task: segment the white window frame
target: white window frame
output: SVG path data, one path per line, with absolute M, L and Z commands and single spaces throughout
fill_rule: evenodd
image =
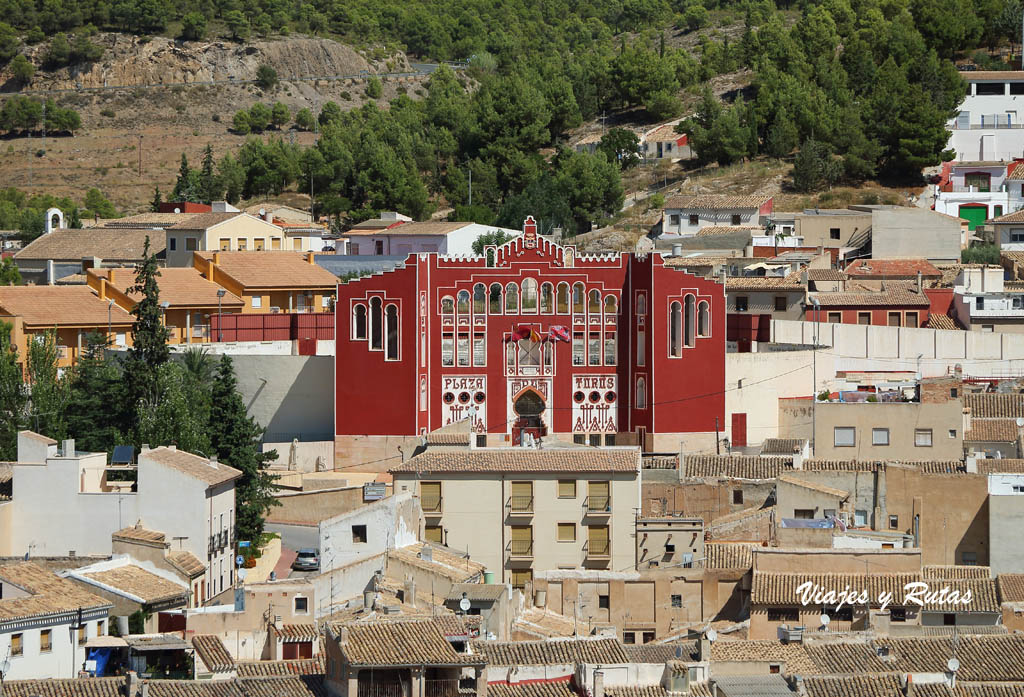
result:
M 915 447 L 933 447 L 933 429 L 927 429 L 919 428 L 914 430 L 914 443 Z
M 856 447 L 856 427 L 842 426 L 840 427 L 834 427 L 833 442 L 834 440 L 834 447 Z M 840 440 L 840 432 L 843 432 L 843 435 L 850 435 L 849 439 L 843 438 L 841 443 Z
M 888 428 L 872 428 L 872 446 L 890 446 L 890 433 Z M 878 437 L 884 435 L 884 442 Z
M 262 308 L 262 296 L 257 295 L 253 295 L 251 298 L 251 308 L 258 309 Z

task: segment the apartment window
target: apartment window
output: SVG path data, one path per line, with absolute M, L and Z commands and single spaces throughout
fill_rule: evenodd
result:
M 769 664 L 769 674 L 781 674 L 781 664 Z
M 257 308 L 257 309 L 262 307 L 262 296 L 251 296 L 251 304 L 252 308 Z
M 887 324 L 891 327 L 897 327 L 901 326 L 901 313 L 897 312 L 889 312 Z
M 905 315 L 905 326 L 909 328 L 918 328 L 919 324 L 918 325 L 919 316 L 917 312 L 907 312 Z
M 872 445 L 877 446 L 886 446 L 890 445 L 889 430 L 888 428 L 872 428 Z
M 984 310 L 984 297 L 975 297 L 975 310 Z
M 248 240 L 245 238 L 237 238 L 237 251 L 246 251 L 247 249 Z
M 842 312 L 827 312 L 827 322 L 832 323 L 842 323 Z
M 671 594 L 671 608 L 682 608 L 682 594 Z
M 532 512 L 533 508 L 533 485 L 532 481 L 514 481 L 510 483 L 510 498 L 509 503 L 510 511 L 514 513 Z
M 635 644 L 635 633 L 631 632 L 623 632 L 623 644 L 631 645 Z
M 77 642 L 79 646 L 84 646 L 87 641 L 87 629 L 86 625 L 80 625 L 77 630 Z
M 855 510 L 854 520 L 855 526 L 859 527 L 863 527 L 867 525 L 867 510 Z
M 957 437 L 957 430 L 955 429 L 950 429 L 949 428 L 948 433 L 949 438 L 954 439 Z
M 943 613 L 943 626 L 954 626 L 956 623 L 955 619 L 956 617 L 955 613 Z
M 442 509 L 442 501 L 441 482 L 421 482 L 420 486 L 421 498 L 421 507 L 424 512 L 440 512 Z
M 19 656 L 23 655 L 23 633 L 16 633 L 11 635 L 10 650 L 11 656 Z
M 168 240 L 169 246 L 169 250 L 172 251 L 176 251 L 176 247 L 177 239 L 174 237 L 169 237 Z
M 748 296 L 736 296 L 735 301 L 735 308 L 736 312 L 748 312 Z
M 586 434 L 573 434 L 573 440 L 574 444 L 581 444 L 581 445 L 586 443 Z
M 282 250 L 281 243 L 281 238 L 277 237 L 273 237 L 271 240 L 271 250 Z M 355 245 L 353 248 L 352 253 L 355 254 L 357 253 Z
M 669 217 L 671 227 L 672 226 L 679 226 L 681 221 L 681 216 L 678 214 L 671 214 Z
M 577 494 L 576 491 L 576 480 L 558 480 L 558 498 L 566 498 L 575 499 Z
M 695 226 L 699 224 L 699 216 L 695 214 L 688 215 L 688 221 L 690 226 Z
M 856 429 L 853 427 L 834 427 L 834 447 L 854 447 L 856 438 L 855 437 Z
M 642 633 L 643 643 L 652 643 L 655 639 L 655 632 L 651 631 L 646 631 Z
M 301 238 L 293 238 L 293 251 L 301 251 L 302 247 L 302 242 Z M 377 242 L 378 248 L 378 255 L 383 255 L 383 246 L 382 242 Z
M 597 557 L 606 557 L 610 555 L 609 526 L 605 525 L 599 526 L 588 526 L 588 556 Z
M 774 296 L 774 309 L 777 311 L 785 311 L 787 308 L 787 298 L 784 296 Z
M 293 614 L 306 614 L 308 611 L 308 598 L 304 597 L 297 597 L 299 596 L 293 598 L 294 607 Z
M 1024 229 L 1012 229 L 1009 234 L 1010 242 L 1015 243 L 1019 243 L 1024 242 Z M 1021 186 L 1024 187 L 1024 185 Z
M 830 239 L 835 240 L 839 240 L 841 236 L 841 228 L 830 228 L 829 235 L 830 235 Z
M 443 528 L 439 525 L 428 525 L 424 527 L 424 537 L 425 541 L 436 544 L 443 544 Z
M 915 429 L 914 435 L 915 439 L 915 447 L 932 447 L 932 429 Z
M 40 653 L 47 653 L 52 651 L 52 630 L 48 629 L 40 630 Z
M 557 540 L 560 542 L 576 542 L 576 527 L 575 523 L 557 523 Z
M 510 526 L 510 552 L 513 557 L 533 557 L 533 541 L 532 526 L 527 525 L 525 526 Z
M 231 247 L 231 242 L 230 238 L 220 238 L 219 241 L 219 247 L 220 251 L 230 251 Z
M 767 611 L 768 621 L 781 621 L 794 622 L 799 620 L 799 613 L 797 608 L 791 607 L 770 607 Z
M 515 570 L 511 571 L 511 581 L 513 588 L 523 590 L 527 584 L 532 581 L 532 570 L 527 569 L 525 570 Z
M 367 525 L 352 525 L 352 542 L 355 544 L 362 544 L 368 542 L 367 531 Z
M 858 312 L 858 325 L 871 325 L 871 312 Z
M 601 481 L 592 481 L 588 482 L 588 498 L 587 503 L 588 511 L 595 512 L 610 512 L 610 482 L 606 480 Z
M 731 214 L 731 225 L 736 226 L 741 225 L 741 215 L 737 214 Z
M 898 515 L 889 515 L 889 529 L 899 529 L 899 522 Z
M 601 434 L 593 433 L 594 434 L 589 434 L 588 439 L 589 445 L 597 447 L 601 445 Z
M 814 519 L 815 509 L 794 509 L 794 518 L 799 519 L 803 519 L 807 520 Z
M 977 556 L 975 552 L 968 552 L 966 551 L 961 553 L 961 561 L 962 565 L 971 566 L 977 566 Z
M 454 337 L 450 335 L 442 336 L 441 345 L 441 354 L 442 366 L 454 366 L 454 352 L 455 350 Z M 512 354 L 512 361 L 514 365 L 514 354 Z
M 954 387 L 950 389 L 950 397 L 955 400 L 958 396 L 958 389 Z
M 599 609 L 610 609 L 610 604 L 609 595 L 598 595 L 598 605 Z
M 732 492 L 732 500 L 733 504 L 742 504 L 744 499 L 742 489 L 734 489 Z

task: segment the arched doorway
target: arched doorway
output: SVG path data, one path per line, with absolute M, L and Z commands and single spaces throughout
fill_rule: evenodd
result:
M 514 445 L 520 445 L 524 433 L 530 433 L 535 439 L 546 435 L 546 428 L 543 421 L 543 416 L 546 406 L 543 396 L 533 388 L 527 388 L 518 394 L 513 401 L 513 407 L 516 417 L 513 423 L 512 435 Z

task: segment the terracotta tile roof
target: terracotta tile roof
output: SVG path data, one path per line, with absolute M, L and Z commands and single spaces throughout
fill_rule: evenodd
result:
M 761 195 L 696 194 L 695 194 L 681 194 L 670 197 L 662 208 L 669 209 L 694 209 L 721 210 L 759 208 L 763 204 L 771 199 L 771 196 Z
M 697 237 L 703 237 L 712 236 L 735 233 L 746 233 L 752 235 L 764 233 L 764 228 L 760 226 L 704 226 L 696 234 Z
M 752 291 L 767 290 L 790 291 L 805 291 L 805 286 L 800 280 L 798 274 L 790 274 L 784 277 L 773 276 L 727 277 L 725 285 L 727 291 L 742 291 L 747 290 Z
M 1013 442 L 1017 440 L 1020 434 L 1020 430 L 1014 418 L 992 418 L 988 419 L 972 418 L 970 429 L 964 433 L 964 441 L 996 442 Z
M 46 445 L 58 445 L 56 440 L 41 434 L 28 430 L 23 430 L 18 432 L 18 435 Z
M 939 475 L 944 474 L 966 474 L 966 467 L 963 461 L 955 460 L 951 461 L 925 461 L 916 463 L 922 473 Z
M 536 450 L 517 448 L 495 448 L 479 449 L 462 452 L 423 452 L 389 471 L 393 473 L 420 473 L 425 474 L 467 472 L 574 472 L 578 473 L 603 472 L 639 472 L 641 463 L 640 448 L 622 447 L 618 448 L 561 448 L 546 450 Z
M 806 439 L 798 439 L 768 438 L 763 441 L 760 452 L 763 455 L 790 455 L 801 450 Z
M 316 641 L 320 635 L 316 623 L 283 623 L 277 630 L 277 635 L 286 643 Z
M 498 697 L 579 697 L 571 688 L 571 676 L 561 679 L 536 681 L 535 682 L 511 684 L 507 683 L 489 683 L 487 689 L 489 696 Z
M 759 543 L 709 542 L 705 542 L 705 557 L 704 568 L 709 569 L 751 569 L 753 562 L 753 547 L 760 547 Z
M 460 600 L 464 593 L 469 600 L 492 601 L 498 600 L 506 594 L 507 588 L 504 584 L 460 583 L 453 584 L 447 596 L 447 600 L 452 601 Z
M 927 323 L 927 328 L 942 330 L 960 330 L 961 328 L 956 319 L 946 314 L 930 313 Z
M 150 546 L 163 547 L 166 543 L 165 533 L 152 530 L 144 528 L 140 519 L 134 526 L 127 527 L 117 531 L 112 534 L 112 538 L 134 542 L 148 543 Z
M 236 663 L 238 678 L 257 677 L 290 676 L 325 675 L 325 664 L 323 654 L 311 659 L 284 660 L 278 661 L 241 661 Z
M 165 301 L 170 303 L 170 307 L 218 307 L 217 292 L 221 287 L 205 279 L 197 269 L 189 267 L 167 267 L 159 270 L 157 281 L 161 303 Z M 89 269 L 86 274 L 105 280 L 136 303 L 141 297 L 140 293 L 129 294 L 127 290 L 135 285 L 135 269 L 128 268 L 118 269 Z M 223 307 L 240 308 L 244 301 L 229 291 L 220 300 Z M 114 283 L 109 280 L 113 270 Z
M 208 669 L 213 672 L 226 672 L 234 669 L 235 664 L 234 660 L 218 636 L 205 634 L 203 635 L 195 635 L 192 639 L 192 644 L 196 652 Z
M 324 675 L 308 675 L 307 676 L 250 678 L 243 678 L 236 680 L 245 697 L 326 697 L 330 694 L 324 683 Z
M 342 234 L 343 236 L 364 235 L 446 235 L 472 224 L 468 222 L 426 221 L 424 222 L 406 222 L 386 229 L 364 230 L 350 230 Z
M 381 620 L 371 623 L 353 623 L 332 626 L 334 636 L 343 635 L 347 630 L 347 640 L 339 639 L 341 651 L 349 664 L 357 666 L 372 666 L 449 665 L 477 665 L 483 663 L 482 657 L 456 652 L 437 623 L 429 619 L 405 619 L 398 621 L 387 621 Z
M 108 590 L 145 604 L 153 604 L 178 599 L 183 602 L 187 601 L 188 591 L 187 585 L 180 585 L 133 564 L 128 563 L 111 569 L 100 571 L 72 571 L 74 577 L 87 583 L 91 581 Z
M 206 570 L 206 564 L 189 551 L 183 550 L 176 550 L 178 551 L 168 552 L 165 558 L 170 565 L 186 576 L 190 578 L 200 575 Z
M 997 418 L 1005 418 L 1012 419 L 1024 417 L 1024 393 L 963 393 L 962 398 L 964 407 L 971 409 L 972 419 Z
M 999 574 L 997 578 L 997 583 L 1001 602 L 1024 602 L 1024 574 Z
M 486 567 L 482 564 L 454 553 L 448 549 L 426 543 L 417 543 L 394 550 L 390 553 L 392 558 L 418 568 L 442 575 L 454 582 L 470 582 L 481 577 Z M 430 560 L 422 558 L 423 549 L 430 547 Z
M 792 460 L 788 458 L 751 456 L 688 455 L 683 458 L 681 473 L 682 478 L 704 477 L 702 478 L 719 477 L 742 479 L 773 479 L 781 473 L 792 469 Z
M 89 287 L 80 285 L 58 286 L 36 285 L 32 286 L 0 286 L 0 314 L 7 316 L 20 316 L 29 327 L 52 327 L 56 326 L 77 327 L 85 326 L 107 328 L 109 311 L 112 325 L 123 327 L 134 323 L 134 317 L 116 305 L 111 308 L 108 302 L 101 300 Z
M 1024 222 L 1024 208 L 1015 212 L 1010 213 L 990 220 L 993 223 L 1019 223 Z
M 914 279 L 920 270 L 923 278 L 941 279 L 944 273 L 938 268 L 925 259 L 858 259 L 847 266 L 845 271 L 848 276 L 857 278 Z
M 605 694 L 609 697 L 673 697 L 680 693 L 669 693 L 662 685 L 646 686 L 631 686 L 613 687 L 605 688 Z M 714 693 L 709 683 L 689 683 L 688 697 L 713 697 Z
M 885 291 L 865 291 L 815 292 L 812 297 L 816 297 L 822 307 L 858 307 L 881 306 L 910 307 L 927 307 L 931 305 L 927 296 L 914 290 L 912 282 L 887 282 Z
M 241 212 L 208 212 L 189 215 L 189 217 L 169 226 L 169 229 L 181 231 L 204 231 L 210 228 L 239 216 L 246 215 Z
M 146 237 L 150 238 L 150 254 L 161 255 L 165 252 L 165 236 L 163 232 L 146 229 L 89 228 L 85 229 L 61 229 L 39 237 L 14 255 L 17 261 L 33 260 L 37 261 L 48 260 L 74 262 L 80 263 L 84 257 L 97 257 L 107 262 L 142 262 Z
M 977 461 L 978 474 L 1024 474 L 1024 459 L 1016 459 L 1004 458 L 1000 459 L 992 458 Z
M 104 677 L 102 678 L 76 679 L 12 680 L 5 680 L 3 685 L 4 691 L 4 697 L 123 697 L 124 677 Z
M 173 213 L 147 212 L 121 218 L 101 220 L 100 225 L 92 228 L 119 228 L 126 227 L 163 229 L 186 221 L 199 214 L 193 213 Z
M 608 638 L 571 638 L 540 641 L 510 642 L 476 641 L 472 642 L 473 651 L 485 657 L 488 664 L 494 666 L 540 665 L 566 665 L 578 663 L 605 664 L 621 664 L 628 663 L 629 659 L 618 639 Z
M 646 643 L 648 644 L 624 644 L 623 649 L 631 663 L 663 664 L 677 659 L 677 649 L 681 648 L 681 643 L 666 644 Z M 687 644 L 686 648 L 681 650 L 679 655 L 689 657 L 693 647 Z
M 903 694 L 900 677 L 896 675 L 855 675 L 833 676 L 806 676 L 803 682 L 807 697 L 893 697 Z
M 642 138 L 646 142 L 661 142 L 670 141 L 675 142 L 684 137 L 684 134 L 677 132 L 675 123 L 668 123 L 655 128 Z
M 739 258 L 735 257 L 716 256 L 695 254 L 693 255 L 678 257 L 665 257 L 663 261 L 664 265 L 668 267 L 702 267 L 706 266 L 711 267 L 729 263 L 730 261 Z
M 206 458 L 179 450 L 166 447 L 162 447 L 140 452 L 140 459 L 145 458 L 172 468 L 184 474 L 213 486 L 238 478 L 242 475 L 241 471 L 222 463 L 210 461 Z
M 846 279 L 847 275 L 841 270 L 828 268 L 830 269 L 807 269 L 808 280 L 813 281 L 841 281 Z
M 821 484 L 806 481 L 793 474 L 785 474 L 777 477 L 777 481 L 789 484 L 821 493 L 841 499 L 845 499 L 849 496 L 849 492 Z
M 575 635 L 579 628 L 580 622 L 545 608 L 530 607 L 525 609 L 517 615 L 512 626 L 517 633 L 524 636 L 537 638 L 570 637 Z M 582 623 L 587 627 L 585 618 Z
M 208 681 L 176 680 L 150 680 L 148 684 L 148 697 L 246 697 L 239 686 L 235 681 L 227 680 Z
M 470 435 L 468 431 L 459 433 L 455 432 L 442 432 L 434 431 L 425 435 L 427 445 L 463 445 L 468 446 L 470 443 Z
M 26 591 L 29 595 L 23 597 L 0 600 L 0 621 L 18 618 L 41 616 L 70 612 L 76 612 L 79 608 L 86 609 L 102 608 L 112 606 L 108 601 L 87 591 L 78 584 L 58 576 L 31 562 L 21 562 L 0 567 L 0 579 Z
M 879 468 L 878 463 L 874 461 L 858 460 L 837 460 L 821 458 L 808 458 L 803 461 L 802 469 L 806 471 L 859 471 L 872 472 Z
M 200 258 L 210 259 L 216 253 L 220 261 L 215 274 L 222 273 L 237 281 L 245 290 L 258 289 L 285 288 L 335 289 L 339 279 L 329 271 L 316 264 L 310 264 L 307 258 L 308 253 L 285 251 L 265 251 L 195 252 Z M 197 267 L 205 271 L 205 264 Z
M 762 508 L 752 507 L 721 516 L 716 517 L 711 523 L 707 525 L 707 530 L 712 533 L 712 537 L 714 537 L 714 531 L 723 526 L 750 518 L 773 515 L 775 510 L 775 506 L 760 507 Z
M 970 580 L 974 579 L 989 580 L 992 576 L 990 567 L 986 566 L 942 565 L 925 565 L 923 568 L 923 578 L 926 580 Z
M 711 649 L 711 662 L 734 662 L 765 661 L 786 663 L 784 674 L 800 674 L 817 672 L 813 663 L 809 659 L 803 645 L 795 644 L 785 644 L 772 640 L 721 640 L 713 643 Z

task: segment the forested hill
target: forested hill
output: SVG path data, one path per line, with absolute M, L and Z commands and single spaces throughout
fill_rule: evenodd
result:
M 944 127 L 964 92 L 952 58 L 1008 42 L 1020 28 L 1021 0 L 832 0 L 775 6 L 770 0 L 741 2 L 642 0 L 455 0 L 438 3 L 421 0 L 315 0 L 311 2 L 215 0 L 207 4 L 185 0 L 0 0 L 0 65 L 13 60 L 25 45 L 60 31 L 75 34 L 63 40 L 89 61 L 88 33 L 96 28 L 170 34 L 190 39 L 220 35 L 243 41 L 250 35 L 280 36 L 292 32 L 330 36 L 361 46 L 399 46 L 416 58 L 469 60 L 472 84 L 440 76 L 423 101 L 400 96 L 389 111 L 345 115 L 329 109 L 317 154 L 302 155 L 293 177 L 308 166 L 326 210 L 364 211 L 393 207 L 425 214 L 439 197 L 457 208 L 468 203 L 467 171 L 473 170 L 473 219 L 486 219 L 528 205 L 547 205 L 556 217 L 571 216 L 577 229 L 612 212 L 622 198 L 610 186 L 605 156 L 543 158 L 539 151 L 563 140 L 567 131 L 599 115 L 632 108 L 653 122 L 682 114 L 685 91 L 699 92 L 710 77 L 747 68 L 755 75 L 745 98 L 724 106 L 707 94 L 694 118 L 684 123 L 702 160 L 725 162 L 761 154 L 790 155 L 806 144 L 821 157 L 823 181 L 856 180 L 878 176 L 910 177 L 939 161 L 948 136 Z M 540 200 L 539 187 L 583 173 L 594 181 L 593 190 L 552 202 Z M 359 165 L 361 159 L 373 164 L 385 185 L 371 183 Z M 743 28 L 731 39 L 716 28 L 731 23 Z

